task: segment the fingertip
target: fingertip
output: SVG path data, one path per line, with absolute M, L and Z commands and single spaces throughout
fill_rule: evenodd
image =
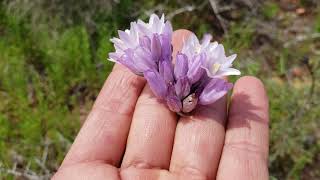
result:
M 256 78 L 258 77 L 250 76 L 243 76 L 237 80 L 237 83 L 241 83 L 245 82 L 246 83 L 248 82 L 258 84 L 262 86 L 264 86 L 260 79 Z
M 173 32 L 173 39 L 177 38 L 186 37 L 187 37 L 193 33 L 192 31 L 185 29 L 179 29 Z
M 183 46 L 183 42 L 186 41 L 186 40 L 193 32 L 190 31 L 185 29 L 180 29 L 173 32 L 172 40 L 173 52 L 172 56 L 173 54 L 173 59 L 175 59 L 177 53 L 181 50 Z
M 253 76 L 244 76 L 237 80 L 233 88 L 233 92 L 232 99 L 234 99 L 234 101 L 244 102 L 250 100 L 250 102 L 256 105 L 257 106 L 267 110 L 268 111 L 269 106 L 268 102 L 268 98 L 266 92 L 263 82 L 259 79 Z
M 255 90 L 265 91 L 264 85 L 261 80 L 253 76 L 244 76 L 240 78 L 235 82 L 234 88 L 250 91 Z

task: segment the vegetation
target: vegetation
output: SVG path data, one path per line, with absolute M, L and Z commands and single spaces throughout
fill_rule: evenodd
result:
M 218 12 L 212 10 L 209 1 L 190 1 L 126 0 L 117 1 L 99 0 L 93 2 L 89 0 L 78 1 L 74 0 L 65 1 L 31 0 L 0 0 L 0 179 L 30 179 L 34 178 L 47 179 L 56 171 L 77 133 L 113 64 L 107 61 L 107 53 L 114 49 L 108 39 L 116 34 L 116 30 L 128 27 L 129 22 L 138 18 L 146 19 L 150 13 L 165 13 L 172 21 L 175 29 L 182 27 L 193 31 L 200 35 L 206 32 L 212 33 L 215 38 L 238 55 L 236 66 L 246 75 L 253 75 L 259 77 L 265 83 L 270 100 L 271 129 L 270 134 L 270 179 L 320 179 L 320 122 L 320 84 L 318 80 L 320 76 L 320 12 L 319 2 L 315 0 L 288 0 L 278 1 L 268 0 L 264 2 L 250 0 L 224 1 L 218 4 Z

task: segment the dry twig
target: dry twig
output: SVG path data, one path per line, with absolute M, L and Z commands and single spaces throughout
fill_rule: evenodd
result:
M 219 14 L 219 10 L 217 9 L 219 9 L 218 4 L 216 1 L 217 0 L 209 0 L 209 1 L 214 13 L 218 20 L 220 25 L 221 25 L 222 28 L 225 34 L 227 32 L 227 28 L 225 23 L 225 19 L 223 19 L 223 17 Z

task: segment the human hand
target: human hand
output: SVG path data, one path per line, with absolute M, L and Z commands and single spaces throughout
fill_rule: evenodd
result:
M 268 100 L 262 83 L 254 77 L 242 77 L 235 83 L 228 112 L 227 114 L 227 101 L 226 96 L 210 106 L 198 107 L 194 115 L 189 117 L 180 117 L 156 100 L 144 79 L 135 75 L 121 65 L 116 64 L 108 78 L 98 97 L 92 110 L 60 167 L 53 179 L 148 179 L 216 179 L 220 180 L 237 179 L 268 179 Z M 173 41 L 174 53 L 181 49 L 183 39 L 186 39 L 190 32 L 185 30 L 179 30 L 173 33 Z

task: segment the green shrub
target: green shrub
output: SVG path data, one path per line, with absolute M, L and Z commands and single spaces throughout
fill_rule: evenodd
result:
M 265 18 L 270 19 L 274 18 L 278 13 L 280 9 L 279 8 L 278 4 L 274 2 L 270 1 L 266 1 L 266 2 L 262 8 L 262 13 Z

